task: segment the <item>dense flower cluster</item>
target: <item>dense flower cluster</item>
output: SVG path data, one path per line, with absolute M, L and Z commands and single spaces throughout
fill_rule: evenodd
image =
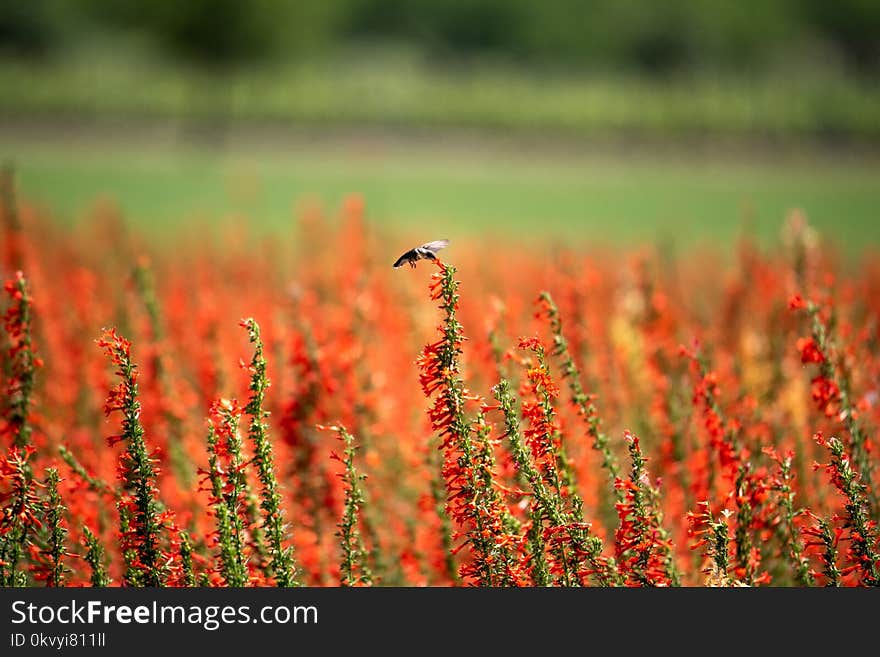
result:
M 628 445 L 632 463 L 632 470 L 628 480 L 617 478 L 615 486 L 622 491 L 620 497 L 622 501 L 617 504 L 619 524 L 615 534 L 615 555 L 626 584 L 636 586 L 668 586 L 680 583 L 680 576 L 674 563 L 673 548 L 669 534 L 663 526 L 662 512 L 659 507 L 660 493 L 659 486 L 652 483 L 645 467 L 646 461 L 642 453 L 639 438 L 626 431 L 624 437 Z
M 0 310 L 0 585 L 130 586 L 463 585 L 497 586 L 880 585 L 880 504 L 875 483 L 880 438 L 880 271 L 874 258 L 841 266 L 832 248 L 817 241 L 800 219 L 787 225 L 781 247 L 761 248 L 746 238 L 732 251 L 691 249 L 684 258 L 650 248 L 607 250 L 513 244 L 493 249 L 461 239 L 442 254 L 456 264 L 421 261 L 414 270 L 389 268 L 388 237 L 372 231 L 355 197 L 334 218 L 311 206 L 300 208 L 290 239 L 258 240 L 233 224 L 177 238 L 182 248 L 169 252 L 131 233 L 112 204 L 100 204 L 69 232 L 26 203 L 3 215 L 0 274 L 5 282 Z

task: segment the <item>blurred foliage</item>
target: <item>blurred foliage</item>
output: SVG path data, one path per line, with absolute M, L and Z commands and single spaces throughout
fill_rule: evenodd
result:
M 185 67 L 150 66 L 118 56 L 109 60 L 100 52 L 95 58 L 77 58 L 50 66 L 22 62 L 0 63 L 0 116 L 17 117 L 27 122 L 42 117 L 123 117 L 177 120 L 192 125 L 235 122 L 322 127 L 335 126 L 377 127 L 384 129 L 470 129 L 508 134 L 580 137 L 626 136 L 650 140 L 726 138 L 764 143 L 813 139 L 836 143 L 880 144 L 880 89 L 834 77 L 791 76 L 753 80 L 713 76 L 662 80 L 611 76 L 582 77 L 552 74 L 533 74 L 513 68 L 474 66 L 449 72 L 402 58 L 353 57 L 342 62 L 307 60 L 292 66 L 239 70 L 218 77 Z
M 184 2 L 143 2 L 139 0 L 116 0 L 110 3 L 100 0 L 82 0 L 81 4 L 90 11 L 90 15 L 110 26 L 141 32 L 148 35 L 173 56 L 202 66 L 223 68 L 236 63 L 245 63 L 271 54 L 273 50 L 274 20 L 272 0 L 188 0 Z
M 707 71 L 731 71 L 741 74 L 781 67 L 839 66 L 861 76 L 871 76 L 880 71 L 880 3 L 875 0 L 742 0 L 664 0 L 432 0 L 191 0 L 187 2 L 127 0 L 31 0 L 0 3 L 0 50 L 28 56 L 39 55 L 92 39 L 96 30 L 144 37 L 160 52 L 184 62 L 214 68 L 294 57 L 306 51 L 336 53 L 354 43 L 402 44 L 416 49 L 435 62 L 460 63 L 476 56 L 496 58 L 510 63 L 659 75 Z
M 58 36 L 56 19 L 60 18 L 52 0 L 31 0 L 27 2 L 8 2 L 0 3 L 0 53 L 7 55 L 30 56 L 44 55 L 57 41 Z

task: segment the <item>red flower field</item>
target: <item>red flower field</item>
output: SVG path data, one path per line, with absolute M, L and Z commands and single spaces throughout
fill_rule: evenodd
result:
M 780 246 L 768 248 L 749 242 L 675 253 L 636 245 L 630 251 L 533 247 L 463 237 L 415 268 L 391 269 L 395 258 L 413 245 L 374 231 L 355 197 L 336 216 L 302 211 L 288 239 L 261 240 L 229 228 L 145 244 L 110 207 L 101 207 L 69 229 L 6 193 L 2 213 L 3 316 L 0 415 L 0 584 L 7 586 L 596 586 L 877 586 L 880 582 L 878 464 L 880 409 L 880 270 L 875 259 L 843 260 L 796 213 L 784 225 Z

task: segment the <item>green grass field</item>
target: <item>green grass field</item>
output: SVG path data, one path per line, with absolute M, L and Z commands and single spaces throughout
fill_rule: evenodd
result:
M 50 135 L 0 134 L 0 155 L 16 164 L 21 192 L 66 222 L 75 221 L 100 198 L 114 198 L 130 221 L 152 235 L 164 235 L 192 221 L 218 221 L 234 215 L 247 217 L 256 230 L 283 230 L 291 222 L 296 204 L 316 200 L 333 213 L 347 193 L 360 193 L 365 198 L 369 217 L 378 224 L 426 238 L 478 233 L 615 243 L 672 240 L 681 243 L 731 241 L 747 226 L 762 240 L 775 240 L 786 215 L 794 207 L 805 211 L 812 224 L 850 253 L 880 242 L 880 162 L 873 159 L 790 152 L 783 156 L 721 152 L 635 152 L 622 148 L 501 143 L 459 135 L 451 140 L 392 137 L 313 139 L 267 134 L 255 139 L 229 138 L 222 149 L 187 146 L 172 138 L 122 133 L 117 135 L 66 139 Z

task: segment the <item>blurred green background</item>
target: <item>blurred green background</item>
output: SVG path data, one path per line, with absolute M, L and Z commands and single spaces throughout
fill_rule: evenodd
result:
M 437 224 L 454 233 L 477 230 L 610 240 L 686 239 L 727 240 L 747 226 L 764 239 L 774 239 L 788 209 L 800 208 L 827 234 L 851 249 L 880 241 L 880 157 L 880 4 L 874 0 L 657 1 L 529 0 L 209 0 L 171 1 L 32 0 L 0 3 L 0 156 L 15 161 L 22 191 L 72 222 L 100 195 L 113 196 L 128 216 L 149 229 L 165 232 L 187 218 L 245 214 L 262 230 L 287 226 L 296 203 L 315 196 L 333 209 L 347 192 L 362 193 L 373 219 L 432 239 Z

